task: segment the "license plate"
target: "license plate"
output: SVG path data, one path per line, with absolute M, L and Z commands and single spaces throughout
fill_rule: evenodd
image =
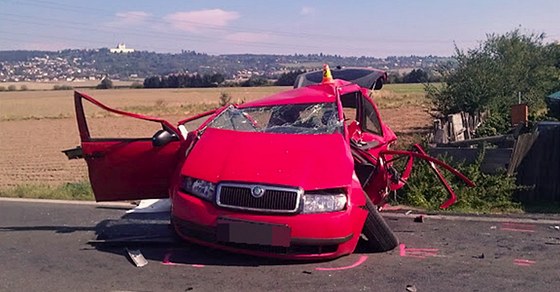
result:
M 251 244 L 288 247 L 290 244 L 290 237 L 291 229 L 286 225 L 267 224 L 243 221 L 224 219 L 219 219 L 217 226 L 217 237 L 218 241 Z

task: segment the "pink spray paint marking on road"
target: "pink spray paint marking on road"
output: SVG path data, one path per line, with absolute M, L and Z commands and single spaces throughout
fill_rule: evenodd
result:
M 535 261 L 534 261 L 526 259 L 514 259 L 514 264 L 518 266 L 531 266 L 537 262 Z
M 404 244 L 400 244 L 399 246 L 400 254 L 401 257 L 405 257 L 406 255 L 406 248 Z
M 175 263 L 171 261 L 172 252 L 170 251 L 168 251 L 164 256 L 163 260 L 162 261 L 162 265 L 175 266 L 191 266 L 197 268 L 201 268 L 205 267 L 205 265 L 199 264 L 193 264 L 191 265 L 179 263 Z
M 434 257 L 438 255 L 439 249 L 431 248 L 406 248 L 405 244 L 400 244 L 399 247 L 399 253 L 401 257 L 408 257 L 419 258 Z
M 353 264 L 348 266 L 339 267 L 327 268 L 318 267 L 314 269 L 316 270 L 319 271 L 335 271 L 351 269 L 356 267 L 362 264 L 367 260 L 368 256 L 364 256 L 366 255 L 362 256 Z
M 502 223 L 500 230 L 506 231 L 523 232 L 535 232 L 535 225 L 529 224 L 525 224 L 513 223 L 505 222 L 507 223 Z

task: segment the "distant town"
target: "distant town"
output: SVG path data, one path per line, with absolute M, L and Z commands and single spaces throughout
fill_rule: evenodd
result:
M 332 66 L 350 66 L 371 67 L 383 69 L 396 73 L 405 73 L 413 69 L 418 68 L 428 71 L 440 64 L 450 63 L 454 60 L 449 57 L 427 56 L 392 56 L 384 58 L 378 58 L 365 56 L 353 57 L 321 54 L 268 55 L 252 54 L 212 55 L 186 50 L 179 53 L 159 53 L 135 50 L 122 43 L 113 48 L 89 49 L 80 50 L 72 49 L 57 51 L 0 51 L 0 82 L 18 82 L 22 81 L 45 82 L 76 82 L 92 80 L 100 80 L 106 77 L 117 80 L 140 80 L 151 76 L 171 74 L 211 74 L 218 73 L 222 74 L 229 80 L 243 80 L 256 76 L 273 79 L 284 73 L 294 70 L 307 70 L 320 68 L 322 63 L 328 63 Z

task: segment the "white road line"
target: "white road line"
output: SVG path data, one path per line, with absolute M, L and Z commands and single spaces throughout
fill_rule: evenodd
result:
M 558 225 L 560 224 L 560 220 L 547 219 L 527 218 L 515 218 L 493 217 L 490 215 L 474 216 L 452 215 L 435 215 L 415 214 L 385 213 L 381 212 L 382 216 L 388 218 L 402 218 L 411 219 L 411 221 L 415 218 L 419 216 L 423 216 L 427 220 L 433 219 L 438 220 L 461 221 L 489 222 L 511 222 L 520 223 L 543 224 L 551 224 Z
M 388 218 L 403 218 L 412 220 L 419 216 L 424 216 L 425 219 L 456 221 L 492 222 L 509 222 L 522 223 L 543 224 L 560 225 L 560 220 L 533 218 L 516 218 L 494 217 L 490 215 L 473 216 L 453 215 L 430 215 L 414 213 L 416 214 L 389 213 L 381 212 L 382 216 Z M 127 208 L 132 208 L 136 206 L 129 202 L 104 202 L 84 201 L 62 200 L 37 199 L 17 198 L 8 198 L 0 197 L 0 202 L 4 201 L 9 202 L 36 203 L 59 204 L 77 205 L 96 206 L 109 206 Z
M 98 206 L 112 206 L 117 207 L 132 208 L 136 206 L 129 202 L 102 202 L 88 201 L 66 200 L 39 199 L 19 198 L 10 198 L 0 197 L 0 202 L 4 201 L 7 202 L 35 203 L 59 204 L 75 205 Z

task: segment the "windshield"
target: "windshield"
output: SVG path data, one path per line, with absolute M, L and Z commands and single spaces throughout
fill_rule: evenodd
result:
M 228 108 L 207 125 L 211 128 L 224 129 L 247 132 L 285 133 L 286 134 L 330 134 L 338 132 L 342 133 L 342 122 L 338 120 L 338 113 L 335 103 L 314 103 L 312 104 L 292 104 L 262 107 L 237 108 L 232 105 Z

